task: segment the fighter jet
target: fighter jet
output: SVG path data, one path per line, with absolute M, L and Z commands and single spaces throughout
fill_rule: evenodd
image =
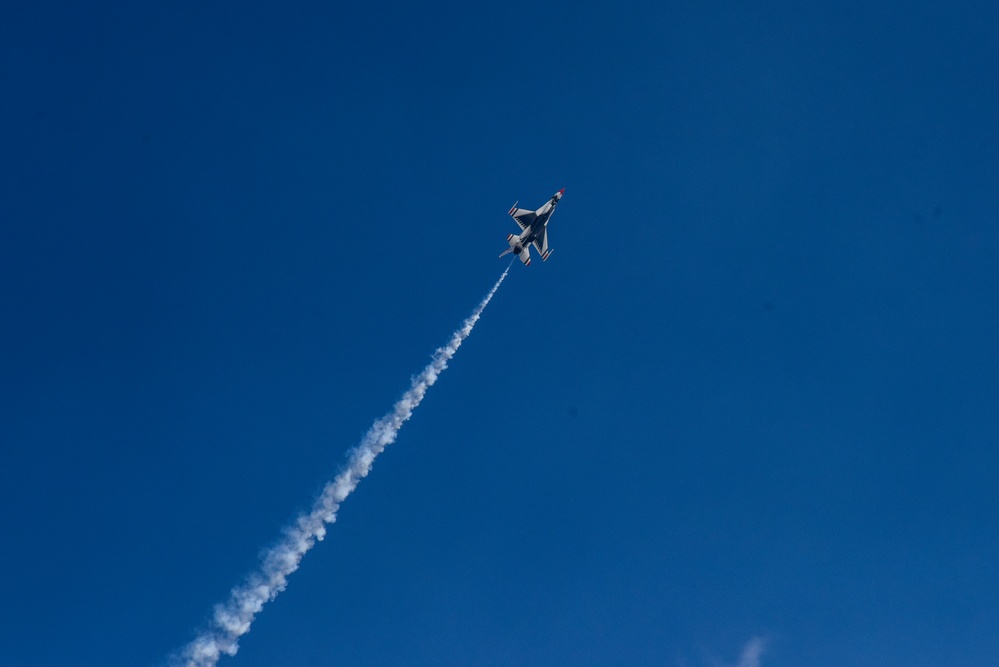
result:
M 552 251 L 548 246 L 546 227 L 555 208 L 564 193 L 565 189 L 563 188 L 556 193 L 542 206 L 534 211 L 517 208 L 516 202 L 508 213 L 520 227 L 522 231 L 521 235 L 509 234 L 507 238 L 510 247 L 498 256 L 501 257 L 512 252 L 527 266 L 531 264 L 530 247 L 532 243 L 540 254 L 543 261 L 547 260 Z

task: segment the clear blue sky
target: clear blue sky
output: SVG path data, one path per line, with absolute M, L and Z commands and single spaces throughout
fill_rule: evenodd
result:
M 5 666 L 157 665 L 189 640 L 295 513 L 306 508 L 374 418 L 380 417 L 499 276 L 512 202 L 534 208 L 562 186 L 567 191 L 550 225 L 552 260 L 514 269 L 453 364 L 340 513 L 340 520 L 242 642 L 231 666 L 546 665 L 731 666 L 752 637 L 767 638 L 762 667 L 993 666 L 999 661 L 999 94 L 999 10 L 993 2 L 665 3 L 10 3 L 0 13 L 0 591 L 0 662 Z

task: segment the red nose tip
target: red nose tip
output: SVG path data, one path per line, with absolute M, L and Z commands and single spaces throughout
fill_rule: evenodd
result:
M 561 188 L 559 192 L 560 195 L 563 195 L 565 191 L 565 188 Z

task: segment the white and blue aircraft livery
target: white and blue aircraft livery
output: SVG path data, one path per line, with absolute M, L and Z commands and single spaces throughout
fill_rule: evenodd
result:
M 534 211 L 517 208 L 516 202 L 508 213 L 520 227 L 522 231 L 521 235 L 509 234 L 507 239 L 510 247 L 499 256 L 501 257 L 512 252 L 527 266 L 531 264 L 530 247 L 532 243 L 540 254 L 543 261 L 547 260 L 552 251 L 548 248 L 547 225 L 559 201 L 563 196 L 565 189 L 563 188 L 556 193 L 542 206 Z

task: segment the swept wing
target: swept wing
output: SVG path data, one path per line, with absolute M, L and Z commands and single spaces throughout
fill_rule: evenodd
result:
M 522 230 L 525 230 L 533 224 L 537 218 L 536 212 L 517 208 L 516 204 L 510 209 L 509 214 L 515 221 L 519 225 Z

